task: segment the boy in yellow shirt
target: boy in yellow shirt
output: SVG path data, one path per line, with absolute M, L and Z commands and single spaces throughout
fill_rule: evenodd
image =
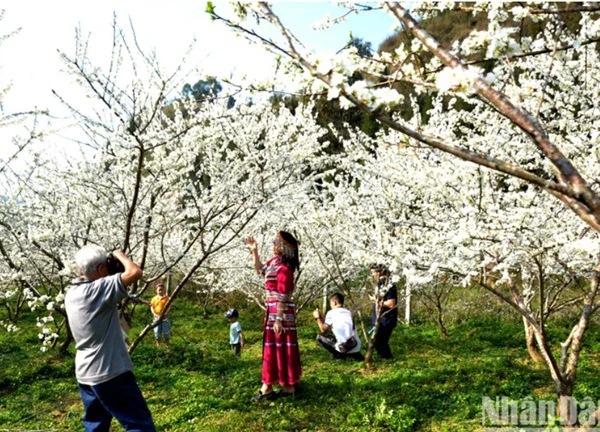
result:
M 157 321 L 165 305 L 168 301 L 170 296 L 166 295 L 166 290 L 163 284 L 158 284 L 156 287 L 157 296 L 153 297 L 150 303 L 152 313 L 154 317 L 153 323 Z M 165 345 L 169 346 L 170 334 L 170 323 L 169 316 L 171 312 L 171 305 L 164 314 L 163 321 L 154 328 L 156 345 L 160 347 L 161 333 L 163 337 Z

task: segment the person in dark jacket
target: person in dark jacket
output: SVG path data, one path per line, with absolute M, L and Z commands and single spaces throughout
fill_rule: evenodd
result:
M 393 357 L 389 344 L 389 340 L 393 330 L 397 326 L 398 318 L 397 304 L 398 298 L 397 287 L 391 283 L 389 269 L 385 266 L 380 264 L 376 264 L 371 266 L 372 275 L 377 284 L 377 296 L 374 300 L 372 316 L 372 322 L 375 327 L 377 319 L 377 303 L 381 301 L 381 310 L 380 323 L 375 338 L 375 348 L 380 358 L 385 359 L 392 359 Z

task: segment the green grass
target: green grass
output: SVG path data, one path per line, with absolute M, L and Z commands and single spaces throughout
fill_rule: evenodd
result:
M 230 353 L 228 343 L 228 324 L 220 312 L 204 318 L 200 309 L 190 302 L 178 304 L 173 316 L 173 336 L 171 349 L 158 349 L 148 337 L 133 354 L 136 376 L 154 417 L 158 431 L 225 431 L 229 430 L 272 431 L 288 430 L 325 431 L 471 431 L 481 429 L 481 397 L 505 396 L 515 399 L 527 397 L 554 399 L 553 386 L 545 367 L 532 364 L 527 357 L 520 319 L 475 318 L 449 327 L 451 338 L 443 341 L 433 325 L 424 323 L 409 327 L 399 326 L 390 341 L 396 357 L 393 361 L 376 361 L 376 368 L 370 371 L 353 362 L 334 362 L 315 343 L 316 327 L 307 310 L 300 314 L 300 340 L 304 374 L 301 393 L 294 399 L 257 404 L 250 400 L 260 386 L 262 314 L 255 308 L 241 311 L 241 320 L 248 344 L 240 359 Z M 39 352 L 36 327 L 26 322 L 33 317 L 25 317 L 21 332 L 14 334 L 0 333 L 0 430 L 81 430 L 82 407 L 74 376 L 73 349 L 65 356 Z M 600 346 L 600 332 L 592 327 L 583 353 L 575 397 L 600 399 L 597 350 Z M 147 311 L 139 310 L 133 331 L 139 331 Z M 566 327 L 558 326 L 549 333 L 554 338 L 563 337 Z M 113 430 L 121 430 L 117 423 L 113 421 Z

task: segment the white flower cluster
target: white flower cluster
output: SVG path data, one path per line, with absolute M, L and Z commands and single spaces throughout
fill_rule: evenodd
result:
M 454 68 L 446 67 L 436 75 L 436 84 L 439 89 L 444 92 L 453 91 L 463 92 L 469 94 L 475 93 L 477 89 L 476 86 L 477 80 L 481 78 L 482 69 L 471 66 L 467 68 L 459 67 Z
M 52 315 L 40 318 L 37 318 L 36 326 L 41 329 L 38 337 L 42 343 L 41 350 L 46 351 L 53 344 L 55 340 L 59 337 L 57 333 L 52 331 L 53 330 L 46 325 L 55 321 Z
M 3 321 L 5 320 L 0 320 L 0 327 L 2 327 L 9 333 L 13 332 L 11 333 L 18 332 L 20 329 L 14 323 Z

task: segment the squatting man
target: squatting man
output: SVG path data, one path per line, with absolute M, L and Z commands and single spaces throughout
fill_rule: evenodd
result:
M 331 310 L 327 312 L 324 320 L 321 313 L 318 308 L 313 312 L 313 316 L 316 320 L 321 333 L 317 336 L 317 340 L 320 345 L 332 354 L 334 359 L 342 359 L 349 358 L 358 361 L 364 361 L 364 357 L 360 352 L 361 346 L 361 342 L 356 331 L 352 314 L 349 310 L 343 307 L 344 303 L 344 296 L 340 293 L 334 293 L 330 298 L 330 304 Z M 328 333 L 330 329 L 333 334 Z

